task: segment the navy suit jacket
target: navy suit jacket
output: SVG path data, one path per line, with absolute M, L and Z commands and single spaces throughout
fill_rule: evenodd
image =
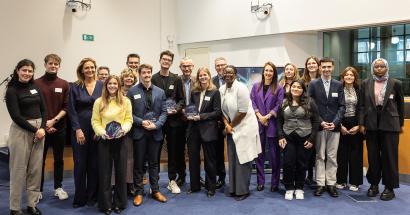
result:
M 404 124 L 404 98 L 401 83 L 400 81 L 392 78 L 388 78 L 386 89 L 383 105 L 381 112 L 379 121 L 383 123 L 377 123 L 377 109 L 375 101 L 374 86 L 374 81 L 371 77 L 362 82 L 359 106 L 360 112 L 359 124 L 365 126 L 367 130 L 372 131 L 378 130 L 396 132 L 400 132 L 401 128 Z
M 216 87 L 218 89 L 221 87 L 219 83 L 219 76 L 217 75 L 213 77 L 212 80 L 213 83 Z
M 131 134 L 133 139 L 137 140 L 143 137 L 144 133 L 148 132 L 152 132 L 155 141 L 161 141 L 163 138 L 162 131 L 162 127 L 166 121 L 167 117 L 167 112 L 165 103 L 166 97 L 164 91 L 158 87 L 152 84 L 152 100 L 151 111 L 155 113 L 156 117 L 156 121 L 155 123 L 156 129 L 152 131 L 145 130 L 142 126 L 143 116 L 147 111 L 146 107 L 145 94 L 143 88 L 144 87 L 142 83 L 140 83 L 134 86 L 128 90 L 127 96 L 130 100 L 132 105 L 133 123 L 133 128 Z
M 326 96 L 326 92 L 324 86 L 323 81 L 320 77 L 310 82 L 308 90 L 308 95 L 313 98 L 318 108 L 320 119 L 320 123 L 325 122 L 330 122 L 334 123 L 335 127 L 334 131 L 340 131 L 340 124 L 344 116 L 345 110 L 345 102 L 343 86 L 341 82 L 333 79 L 331 79 L 328 97 Z M 322 128 L 320 125 L 320 131 Z

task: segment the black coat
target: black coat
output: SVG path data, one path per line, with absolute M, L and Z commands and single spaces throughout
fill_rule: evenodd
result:
M 187 132 L 188 138 L 192 133 L 191 131 L 193 126 L 199 126 L 200 136 L 203 141 L 207 142 L 212 141 L 216 141 L 218 138 L 218 121 L 221 117 L 222 113 L 221 108 L 221 99 L 219 90 L 214 89 L 209 91 L 206 91 L 200 108 L 198 114 L 199 112 L 200 120 L 198 121 L 190 121 L 188 127 Z M 191 94 L 191 104 L 195 104 L 196 108 L 200 107 L 199 106 L 200 100 L 200 92 L 194 90 Z
M 377 110 L 374 92 L 374 82 L 373 78 L 369 78 L 364 80 L 361 86 L 361 90 L 359 102 L 360 102 L 359 107 L 360 112 L 359 116 L 359 124 L 365 126 L 366 130 L 374 131 L 379 130 L 395 132 L 400 132 L 401 128 L 404 124 L 404 100 L 402 88 L 401 81 L 391 78 L 388 79 L 386 89 L 383 106 L 381 111 L 380 122 L 378 126 L 377 121 Z

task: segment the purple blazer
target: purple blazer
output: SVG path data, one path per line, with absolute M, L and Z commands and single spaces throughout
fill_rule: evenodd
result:
M 271 88 L 270 86 L 264 97 L 263 92 L 263 87 L 259 88 L 260 82 L 253 85 L 250 97 L 252 102 L 252 105 L 255 111 L 260 113 L 261 115 L 265 115 L 271 112 L 272 116 L 270 119 L 267 127 L 263 126 L 259 121 L 259 132 L 262 133 L 265 129 L 266 133 L 266 136 L 271 137 L 277 137 L 276 126 L 276 119 L 278 110 L 280 107 L 284 98 L 284 91 L 283 87 L 278 84 L 276 90 L 274 94 L 271 93 Z

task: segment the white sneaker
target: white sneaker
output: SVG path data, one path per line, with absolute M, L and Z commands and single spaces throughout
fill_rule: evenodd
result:
M 298 200 L 303 200 L 304 198 L 304 191 L 299 189 L 295 190 L 295 198 Z
M 176 182 L 174 181 L 176 180 L 171 180 L 168 185 L 167 188 L 168 189 L 172 192 L 171 193 L 175 194 L 179 194 L 181 191 Z
M 65 191 L 61 188 L 57 188 L 55 191 L 54 195 L 56 196 L 61 200 L 63 200 L 68 199 L 68 195 L 66 191 Z
M 353 185 L 352 184 L 349 188 L 349 190 L 354 191 L 358 191 L 359 190 L 359 186 Z
M 293 200 L 293 198 L 294 190 L 287 190 L 285 194 L 285 199 L 288 200 Z
M 335 187 L 338 189 L 344 189 L 346 186 L 347 185 L 343 183 L 341 184 L 335 184 Z

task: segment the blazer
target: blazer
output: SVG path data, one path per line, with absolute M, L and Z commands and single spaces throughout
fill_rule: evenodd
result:
M 334 131 L 340 131 L 340 123 L 344 116 L 345 108 L 344 90 L 341 82 L 333 79 L 331 79 L 328 97 L 326 96 L 326 92 L 324 86 L 322 78 L 317 78 L 319 79 L 312 80 L 309 85 L 308 91 L 308 95 L 313 98 L 318 108 L 319 114 L 319 119 L 320 123 L 324 122 L 330 122 L 334 123 L 335 127 Z M 320 126 L 319 130 L 322 130 L 322 127 Z
M 176 127 L 181 126 L 184 124 L 182 120 L 181 119 L 182 112 L 181 111 L 184 106 L 185 102 L 184 99 L 182 86 L 183 84 L 181 78 L 177 75 L 173 73 L 169 72 L 169 78 L 167 83 L 163 82 L 161 77 L 160 72 L 158 72 L 152 76 L 152 84 L 160 88 L 164 91 L 166 98 L 166 99 L 171 98 L 176 101 L 176 107 L 177 113 L 172 115 L 167 116 L 166 125 L 164 126 Z
M 218 121 L 221 117 L 222 113 L 221 108 L 221 99 L 219 90 L 214 89 L 209 91 L 206 91 L 200 108 L 199 107 L 200 100 L 200 96 L 201 92 L 195 91 L 191 92 L 191 104 L 195 104 L 196 108 L 199 109 L 199 113 L 200 119 L 199 121 L 189 121 L 187 132 L 188 139 L 192 133 L 193 126 L 198 126 L 199 134 L 201 139 L 206 142 L 214 141 L 218 140 Z
M 140 83 L 132 87 L 131 87 L 127 93 L 127 97 L 130 99 L 132 107 L 133 123 L 133 128 L 131 133 L 130 131 L 131 137 L 135 140 L 141 139 L 146 131 L 142 126 L 143 117 L 146 112 L 146 107 L 145 94 L 143 88 L 144 87 L 142 83 Z M 165 103 L 166 97 L 164 91 L 158 87 L 152 84 L 152 99 L 151 110 L 155 113 L 157 120 L 154 124 L 155 124 L 156 128 L 153 132 L 153 136 L 155 141 L 162 141 L 163 137 L 162 131 L 162 127 L 165 123 L 167 118 L 167 112 Z
M 379 130 L 395 132 L 400 132 L 401 128 L 404 124 L 404 100 L 401 81 L 391 78 L 388 79 L 386 89 L 383 106 L 381 112 L 379 121 L 383 123 L 377 124 L 377 108 L 375 103 L 374 86 L 374 82 L 373 78 L 368 78 L 362 82 L 361 89 L 360 98 L 361 96 L 359 107 L 360 112 L 359 117 L 359 125 L 364 125 L 366 128 L 366 130 Z
M 259 128 L 259 134 L 266 130 L 266 136 L 271 137 L 276 137 L 277 135 L 276 128 L 277 130 L 276 120 L 278 111 L 281 105 L 284 98 L 284 89 L 278 84 L 274 94 L 272 94 L 270 86 L 268 90 L 264 96 L 263 93 L 263 86 L 259 90 L 260 82 L 254 84 L 252 88 L 250 96 L 252 103 L 253 108 L 255 112 L 259 112 L 262 115 L 266 115 L 271 112 L 272 116 L 269 120 L 267 127 L 263 126 L 258 120 Z
M 217 75 L 213 77 L 212 80 L 213 83 L 216 87 L 218 89 L 221 87 L 219 83 L 219 76 Z

